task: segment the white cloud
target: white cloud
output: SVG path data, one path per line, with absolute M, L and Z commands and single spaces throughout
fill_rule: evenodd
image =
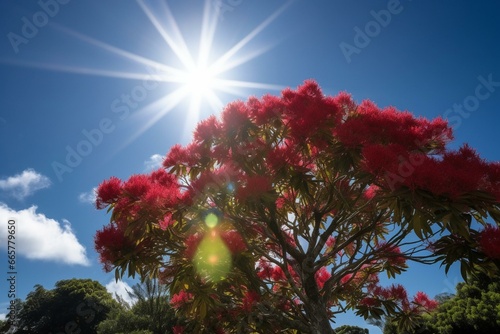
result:
M 164 158 L 162 155 L 158 154 L 154 154 L 147 160 L 144 163 L 146 171 L 149 171 L 157 169 L 161 167 Z
M 62 224 L 55 220 L 47 217 L 43 213 L 36 213 L 37 207 L 33 206 L 27 209 L 16 211 L 10 208 L 3 203 L 0 203 L 0 237 L 3 241 L 7 239 L 7 225 L 9 220 L 14 220 L 16 228 L 15 240 L 16 250 L 17 254 L 33 260 L 42 260 L 60 262 L 67 264 L 78 265 L 90 265 L 89 261 L 87 257 L 85 248 L 80 244 L 72 230 L 70 222 L 64 219 L 62 220 Z
M 93 189 L 88 192 L 80 193 L 78 197 L 79 201 L 83 203 L 87 203 L 91 204 L 95 203 L 97 187 L 94 187 Z
M 120 296 L 122 299 L 130 305 L 134 304 L 136 300 L 130 297 L 130 296 L 127 291 L 132 292 L 132 288 L 125 282 L 121 281 L 116 282 L 115 280 L 111 280 L 106 286 L 107 291 L 112 294 L 113 298 L 117 299 L 116 298 L 116 295 Z
M 15 199 L 21 200 L 28 196 L 32 195 L 36 191 L 50 186 L 51 182 L 49 178 L 39 173 L 32 169 L 25 169 L 21 174 L 17 174 L 9 177 L 5 179 L 0 179 L 0 189 L 6 192 L 11 196 L 17 198 Z
M 5 313 L 0 313 L 0 320 L 4 321 L 4 320 L 8 319 L 6 318 L 7 316 L 7 314 Z

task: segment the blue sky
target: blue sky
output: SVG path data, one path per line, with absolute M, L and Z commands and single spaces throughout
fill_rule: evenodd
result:
M 343 90 L 352 93 L 355 100 L 371 99 L 381 106 L 392 105 L 428 118 L 447 117 L 455 129 L 454 148 L 467 141 L 487 160 L 499 160 L 498 131 L 500 96 L 500 5 L 496 2 L 409 0 L 396 1 L 262 0 L 106 1 L 42 0 L 38 2 L 1 1 L 0 9 L 0 74 L 2 78 L 0 120 L 0 234 L 3 258 L 0 271 L 7 272 L 5 249 L 7 221 L 14 217 L 17 228 L 17 294 L 23 299 L 36 283 L 51 288 L 57 280 L 76 277 L 96 279 L 106 286 L 115 276 L 103 272 L 93 249 L 93 236 L 109 219 L 104 212 L 96 211 L 88 200 L 93 188 L 110 176 L 127 177 L 147 170 L 176 143 L 186 143 L 197 120 L 219 112 L 221 106 L 235 99 L 268 93 L 278 94 L 280 88 L 297 86 L 310 77 L 317 80 L 327 95 Z M 211 46 L 204 59 L 209 64 L 226 55 L 219 78 L 232 85 L 230 92 L 215 90 L 218 99 L 201 97 L 199 109 L 193 103 L 198 97 L 182 83 L 169 82 L 175 69 L 184 69 L 187 49 L 196 63 L 200 51 L 206 51 Z M 421 289 L 431 295 L 452 290 L 460 277 L 455 267 L 447 276 L 437 267 L 414 266 L 399 279 L 413 293 Z M 9 299 L 2 283 L 0 294 L 0 314 L 5 313 Z M 201 33 L 207 7 L 214 34 Z M 338 324 L 364 322 L 348 316 L 339 318 Z M 180 34 L 185 42 L 185 48 L 180 47 Z M 371 333 L 380 333 L 376 328 L 370 327 Z M 184 92 L 184 99 L 175 99 Z

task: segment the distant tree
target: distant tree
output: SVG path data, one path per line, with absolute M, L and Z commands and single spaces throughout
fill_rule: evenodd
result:
M 369 333 L 368 329 L 365 329 L 357 326 L 343 325 L 345 326 L 341 326 L 335 329 L 335 333 L 338 334 L 369 334 Z
M 19 329 L 15 332 L 16 334 L 65 333 L 74 333 L 78 332 L 91 334 L 96 333 L 97 326 L 106 316 L 111 309 L 119 305 L 99 282 L 88 279 L 70 279 L 58 281 L 55 285 L 55 289 L 47 290 L 40 285 L 35 286 L 35 290 L 29 293 L 19 314 Z
M 8 328 L 7 327 L 8 325 L 6 320 L 0 320 L 0 333 L 2 334 L 6 332 Z
M 147 278 L 141 283 L 135 284 L 129 294 L 135 302 L 131 306 L 118 297 L 120 307 L 113 309 L 108 316 L 109 317 L 98 325 L 98 334 L 111 334 L 140 333 L 161 334 L 172 333 L 172 328 L 177 324 L 177 318 L 173 309 L 169 303 L 170 300 L 167 287 L 158 283 L 158 281 Z
M 435 299 L 441 301 L 438 307 L 432 312 L 423 316 L 421 320 L 413 329 L 409 330 L 398 328 L 397 323 L 388 321 L 384 329 L 384 334 L 472 334 L 485 334 L 500 333 L 500 282 L 498 278 L 492 278 L 480 273 L 474 276 L 470 276 L 467 282 L 459 283 L 455 295 L 447 294 L 438 295 Z
M 441 334 L 465 334 L 469 333 L 482 334 L 500 333 L 500 280 L 497 278 L 491 278 L 485 275 L 480 274 L 473 276 L 465 283 L 458 283 L 456 295 L 443 303 L 427 318 L 426 326 Z
M 135 314 L 131 309 L 129 305 L 120 305 L 119 307 L 115 307 L 110 310 L 106 319 L 99 323 L 97 330 L 97 334 L 127 334 L 131 333 L 152 334 L 154 333 L 148 329 L 150 325 L 150 321 L 147 317 Z
M 177 320 L 174 309 L 171 307 L 168 286 L 160 284 L 158 280 L 146 278 L 140 285 L 139 283 L 132 286 L 132 291 L 129 295 L 136 301 L 132 307 L 132 312 L 137 315 L 147 317 L 149 325 L 148 329 L 155 334 L 160 334 L 171 333 L 172 327 L 176 324 Z
M 467 144 L 455 151 L 447 146 L 452 137 L 452 130 L 444 119 L 427 120 L 391 107 L 380 109 L 371 101 L 357 103 L 346 93 L 326 97 L 315 82 L 309 81 L 296 90 L 285 89 L 280 96 L 267 96 L 231 103 L 223 110 L 220 118 L 212 116 L 198 125 L 191 143 L 186 146 L 176 145 L 171 148 L 160 169 L 147 174 L 134 175 L 123 181 L 113 176 L 98 187 L 96 205 L 111 212 L 111 222 L 96 233 L 95 245 L 106 270 L 114 270 L 117 278 L 125 274 L 158 277 L 170 287 L 172 305 L 179 314 L 191 320 L 185 331 L 198 333 L 243 332 L 332 334 L 331 319 L 349 309 L 364 317 L 391 316 L 408 328 L 419 315 L 432 309 L 437 304 L 422 293 L 410 299 L 402 286 L 380 287 L 377 274 L 397 277 L 412 260 L 427 264 L 443 263 L 446 272 L 453 263 L 459 262 L 464 275 L 473 270 L 478 263 L 483 271 L 498 272 L 500 228 L 500 163 L 485 161 Z
M 7 317 L 5 321 L 0 321 L 0 334 L 9 334 L 14 333 L 17 328 L 18 328 L 19 320 L 19 315 L 20 311 L 23 307 L 23 302 L 21 299 L 17 298 L 13 301 L 13 307 L 11 310 L 10 304 L 7 310 L 8 312 Z M 13 309 L 14 311 L 14 315 L 9 314 Z

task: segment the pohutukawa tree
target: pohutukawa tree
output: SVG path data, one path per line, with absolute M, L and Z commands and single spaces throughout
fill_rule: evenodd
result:
M 437 304 L 422 292 L 410 298 L 401 285 L 380 286 L 378 276 L 382 272 L 393 278 L 406 269 L 409 262 L 442 263 L 447 271 L 452 263 L 459 262 L 464 275 L 477 270 L 497 274 L 500 261 L 500 163 L 486 162 L 467 144 L 456 151 L 445 147 L 452 138 L 452 131 L 444 119 L 427 120 L 391 107 L 380 109 L 368 100 L 357 105 L 347 93 L 324 97 L 315 81 L 307 81 L 296 90 L 285 89 L 280 97 L 268 95 L 228 104 L 219 118 L 212 116 L 198 124 L 190 145 L 172 147 L 163 162 L 164 167 L 149 174 L 131 176 L 126 182 L 112 176 L 98 187 L 96 206 L 111 211 L 111 222 L 96 233 L 95 244 L 106 271 L 115 269 L 117 279 L 124 275 L 157 276 L 171 289 L 171 304 L 187 321 L 175 327 L 176 333 L 335 333 L 331 325 L 337 313 L 353 310 L 365 317 L 388 317 L 397 319 L 402 326 L 410 326 L 418 315 L 434 308 Z

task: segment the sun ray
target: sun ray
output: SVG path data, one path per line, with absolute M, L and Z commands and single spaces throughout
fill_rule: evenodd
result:
M 140 80 L 144 80 L 150 78 L 151 74 L 145 73 L 129 72 L 115 71 L 82 67 L 57 64 L 31 62 L 7 59 L 0 59 L 1 63 L 23 67 L 44 70 L 84 75 L 107 77 L 123 79 Z M 174 77 L 170 79 L 166 76 L 161 76 L 158 81 L 172 81 Z
M 294 0 L 289 0 L 282 6 L 261 23 L 255 28 L 246 36 L 235 45 L 216 61 L 212 65 L 216 73 L 224 72 L 224 64 L 240 50 L 261 32 L 278 17 L 281 13 L 285 11 Z
M 186 68 L 191 68 L 195 67 L 195 63 L 190 53 L 179 29 L 175 19 L 166 3 L 162 2 L 167 17 L 166 21 L 170 23 L 177 38 L 177 42 L 172 38 L 161 24 L 159 19 L 153 14 L 150 8 L 146 6 L 142 0 L 137 0 L 137 2 L 148 18 L 169 46 Z
M 240 66 L 246 63 L 255 58 L 256 58 L 270 50 L 273 46 L 268 46 L 263 48 L 262 48 L 248 53 L 239 58 L 233 60 L 229 59 L 228 60 L 224 65 L 223 68 L 220 68 L 220 65 L 218 70 L 213 69 L 211 70 L 219 74 L 222 74 L 232 69 Z
M 253 88 L 256 89 L 267 89 L 281 91 L 284 87 L 284 86 L 273 84 L 269 84 L 257 82 L 244 81 L 234 80 L 220 79 L 218 80 L 217 80 L 221 86 L 222 87 L 226 86 L 231 87 Z
M 183 72 L 178 69 L 150 59 L 138 55 L 111 45 L 88 36 L 74 31 L 68 28 L 60 26 L 56 26 L 59 30 L 65 33 L 73 36 L 83 41 L 107 51 L 113 53 L 122 57 L 133 61 L 139 64 L 155 68 L 160 69 L 165 72 L 174 75 L 178 75 Z
M 137 121 L 147 119 L 147 122 L 143 125 L 131 135 L 127 139 L 117 150 L 115 154 L 124 149 L 138 138 L 145 132 L 171 111 L 183 101 L 189 93 L 184 87 L 180 87 L 175 90 L 164 97 L 157 100 L 134 112 L 131 118 Z M 146 118 L 145 115 L 149 115 Z
M 204 8 L 203 13 L 203 18 L 201 31 L 200 42 L 198 53 L 198 66 L 203 67 L 207 66 L 210 52 L 213 41 L 215 34 L 217 23 L 218 14 L 216 11 L 212 16 L 211 6 L 212 2 L 209 0 L 205 0 Z
M 220 13 L 213 9 L 212 0 L 205 0 L 201 22 L 199 49 L 194 52 L 188 46 L 166 1 L 154 8 L 144 0 L 135 0 L 142 12 L 182 64 L 180 68 L 172 64 L 166 64 L 126 50 L 56 24 L 53 25 L 61 32 L 104 51 L 146 67 L 144 73 L 100 69 L 77 66 L 28 62 L 0 59 L 0 63 L 8 63 L 14 65 L 61 72 L 136 80 L 144 80 L 154 78 L 157 82 L 174 83 L 173 91 L 137 110 L 129 117 L 137 127 L 113 154 L 116 154 L 132 143 L 182 102 L 189 101 L 185 121 L 185 135 L 189 134 L 199 119 L 205 104 L 215 114 L 223 109 L 224 103 L 219 93 L 225 93 L 244 98 L 249 95 L 247 89 L 274 90 L 282 90 L 284 86 L 265 83 L 231 79 L 227 75 L 232 70 L 262 55 L 274 46 L 269 46 L 244 52 L 243 49 L 283 13 L 294 0 L 289 0 L 237 42 L 213 62 L 210 58 Z M 158 8 L 162 9 L 163 18 L 158 15 Z M 218 76 L 224 73 L 224 79 Z

